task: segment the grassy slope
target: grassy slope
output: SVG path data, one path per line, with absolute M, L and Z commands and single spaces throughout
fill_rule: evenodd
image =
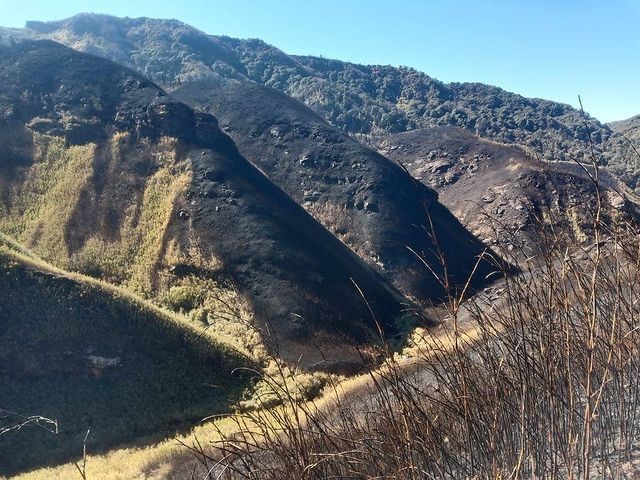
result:
M 179 279 L 168 271 L 170 265 L 180 264 L 195 268 L 216 269 L 215 259 L 210 259 L 197 242 L 186 242 L 171 225 L 171 218 L 176 215 L 176 202 L 191 181 L 191 169 L 187 162 L 178 158 L 175 139 L 165 138 L 141 151 L 137 142 L 132 140 L 128 134 L 118 133 L 101 145 L 66 146 L 62 138 L 25 131 L 25 145 L 31 145 L 33 163 L 18 170 L 18 175 L 10 166 L 4 171 L 8 184 L 3 187 L 0 179 L 0 191 L 4 190 L 4 205 L 0 206 L 0 231 L 7 233 L 47 261 L 66 270 L 74 271 L 120 285 L 133 292 L 179 310 L 195 309 L 207 324 L 206 312 L 216 312 L 214 331 L 256 356 L 261 342 L 259 338 L 247 338 L 252 332 L 242 332 L 247 341 L 237 338 L 236 317 L 248 322 L 250 315 L 246 303 L 231 286 L 209 279 L 199 279 L 194 276 Z M 186 306 L 175 300 L 178 294 L 196 299 Z M 152 165 L 154 172 L 148 176 L 141 175 L 135 170 Z M 0 153 L 8 158 L 7 145 L 0 147 Z
M 207 452 L 215 457 L 215 449 L 211 447 L 223 437 L 235 434 L 242 428 L 253 428 L 252 418 L 260 418 L 269 423 L 278 424 L 278 418 L 294 418 L 296 414 L 304 418 L 304 408 L 294 413 L 290 404 L 257 410 L 250 418 L 241 413 L 207 422 L 182 435 L 140 448 L 139 446 L 127 446 L 89 457 L 87 464 L 87 478 L 99 478 L 103 480 L 188 478 L 194 467 L 199 468 L 196 458 L 184 445 L 206 444 Z M 344 379 L 337 379 L 324 389 L 319 397 L 302 406 L 329 412 L 347 404 L 356 403 L 374 395 L 376 376 L 369 372 Z M 442 326 L 428 333 L 420 328 L 415 331 L 406 349 L 397 357 L 401 371 L 409 375 L 419 369 L 422 363 L 419 355 L 436 347 L 439 352 L 451 352 L 455 346 L 451 327 Z M 36 470 L 17 477 L 22 480 L 65 480 L 78 474 L 75 465 L 69 463 L 55 467 Z M 473 343 L 479 340 L 479 330 L 474 323 L 467 320 L 461 322 L 458 340 Z M 304 374 L 297 374 L 293 383 L 304 382 Z M 388 365 L 374 371 L 379 374 L 388 371 Z M 440 313 L 433 311 L 437 317 Z
M 10 242 L 0 238 L 0 379 L 0 408 L 24 415 L 41 415 L 58 420 L 59 432 L 56 436 L 40 428 L 29 428 L 0 437 L 0 475 L 31 467 L 61 462 L 80 455 L 85 431 L 90 428 L 89 451 L 96 451 L 151 433 L 176 431 L 212 413 L 228 411 L 231 402 L 238 399 L 248 381 L 231 370 L 247 363 L 230 348 L 217 343 L 179 319 L 118 289 L 78 275 L 68 275 L 10 248 Z M 88 357 L 90 351 L 94 355 L 120 359 L 121 366 L 101 369 L 91 368 Z
M 123 283 L 139 293 L 149 293 L 153 282 L 153 270 L 166 250 L 168 240 L 166 232 L 176 197 L 188 184 L 188 169 L 175 160 L 175 146 L 172 140 L 164 139 L 143 155 L 135 152 L 135 144 L 130 142 L 126 134 L 117 134 L 99 148 L 94 144 L 79 146 L 65 146 L 63 138 L 33 134 L 34 162 L 21 172 L 22 178 L 11 186 L 7 210 L 0 220 L 0 228 L 21 242 L 30 246 L 47 260 L 65 268 L 70 267 L 86 273 Z M 129 170 L 123 172 L 115 169 L 125 162 L 145 162 L 151 154 L 158 165 L 156 173 L 146 178 L 140 195 L 140 179 Z M 88 208 L 101 225 L 92 225 L 97 220 L 83 217 L 83 210 Z M 96 183 L 101 183 L 101 192 L 96 192 Z M 107 203 L 107 207 L 100 208 L 100 201 Z

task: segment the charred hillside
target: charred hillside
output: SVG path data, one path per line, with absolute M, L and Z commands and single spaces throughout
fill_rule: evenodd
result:
M 438 192 L 440 200 L 471 231 L 491 244 L 499 244 L 523 255 L 530 255 L 535 240 L 545 230 L 570 242 L 571 249 L 592 239 L 593 217 L 597 203 L 596 186 L 588 172 L 594 173 L 590 164 L 580 165 L 575 162 L 546 162 L 530 156 L 522 148 L 488 141 L 460 128 L 452 127 L 436 127 L 402 133 L 371 137 L 371 144 L 382 153 L 404 164 L 415 178 Z M 639 217 L 638 199 L 623 183 L 605 171 L 600 171 L 598 180 L 605 213 L 636 222 Z M 608 223 L 613 224 L 613 218 L 607 218 Z
M 191 301 L 179 306 L 187 311 L 202 306 L 200 298 L 218 289 L 221 295 L 235 287 L 248 303 L 260 330 L 299 344 L 321 333 L 366 342 L 377 331 L 367 306 L 354 284 L 361 289 L 379 321 L 393 332 L 395 319 L 401 315 L 403 300 L 347 248 L 239 154 L 232 140 L 220 131 L 213 116 L 195 111 L 170 97 L 151 82 L 111 62 L 74 51 L 53 42 L 36 41 L 0 48 L 0 101 L 5 139 L 0 156 L 2 215 L 0 228 L 61 267 L 76 269 L 117 283 L 156 300 L 180 287 L 194 290 Z M 208 306 L 216 315 L 217 304 Z M 288 352 L 297 359 L 300 352 Z
M 452 284 L 465 282 L 485 247 L 470 235 L 448 211 L 439 204 L 432 190 L 416 182 L 398 165 L 332 127 L 303 105 L 277 91 L 249 82 L 212 80 L 185 85 L 174 92 L 177 97 L 198 109 L 213 113 L 222 123 L 222 128 L 230 134 L 243 154 L 312 215 L 401 290 L 419 301 L 437 300 L 445 295 L 438 278 L 421 263 L 425 259 L 441 279 L 443 272 L 438 250 L 447 258 L 447 268 Z M 494 267 L 484 261 L 474 279 L 477 286 Z

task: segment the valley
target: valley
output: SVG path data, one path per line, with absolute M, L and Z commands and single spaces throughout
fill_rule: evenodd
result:
M 260 40 L 213 35 L 176 20 L 81 14 L 64 20 L 28 22 L 25 28 L 0 28 L 0 478 L 48 479 L 279 478 L 633 478 L 638 456 L 638 363 L 640 127 L 637 117 L 607 124 L 570 105 L 525 97 L 480 83 L 444 83 L 412 68 L 358 64 L 312 56 L 290 55 Z

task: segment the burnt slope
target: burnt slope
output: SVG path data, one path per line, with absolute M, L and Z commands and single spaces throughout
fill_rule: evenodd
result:
M 441 285 L 416 256 L 420 255 L 441 275 L 440 262 L 433 242 L 426 211 L 431 215 L 436 236 L 446 257 L 452 281 L 464 282 L 483 249 L 436 200 L 432 192 L 414 182 L 398 166 L 349 138 L 296 101 L 270 88 L 261 87 L 246 78 L 256 76 L 235 57 L 234 49 L 225 47 L 226 40 L 206 35 L 179 22 L 143 18 L 127 19 L 85 14 L 63 21 L 29 26 L 78 49 L 95 52 L 133 67 L 151 78 L 161 79 L 185 102 L 222 118 L 235 142 L 241 146 L 241 152 L 274 182 L 369 263 L 384 272 L 388 280 L 418 301 L 441 298 L 443 294 Z M 288 68 L 294 68 L 297 62 L 275 49 L 268 54 Z M 484 265 L 477 277 L 478 283 L 492 267 Z
M 443 274 L 436 254 L 438 247 L 446 258 L 448 271 L 452 281 L 464 282 L 484 248 L 438 202 L 434 192 L 415 182 L 396 164 L 372 150 L 363 146 L 328 124 L 303 105 L 277 91 L 249 82 L 221 80 L 189 84 L 174 91 L 176 97 L 197 108 L 215 115 L 246 157 L 262 170 L 267 176 L 369 263 L 378 267 L 389 280 L 403 291 L 421 301 L 440 298 L 444 293 L 439 282 L 416 255 L 423 257 L 438 274 Z M 491 269 L 491 265 L 483 264 L 476 277 L 478 284 Z M 431 224 L 438 240 L 437 246 L 431 237 Z
M 16 144 L 6 143 L 0 158 L 2 173 L 3 227 L 37 251 L 63 266 L 85 265 L 103 252 L 117 259 L 97 271 L 151 297 L 192 277 L 208 280 L 227 278 L 251 304 L 261 331 L 302 344 L 318 332 L 366 341 L 375 328 L 371 315 L 353 283 L 361 288 L 380 322 L 391 330 L 402 309 L 401 300 L 375 273 L 239 154 L 231 139 L 221 132 L 213 116 L 195 112 L 167 95 L 149 81 L 109 61 L 74 51 L 53 42 L 37 41 L 0 49 L 0 105 L 3 112 L 2 129 L 7 138 L 23 139 Z M 297 358 L 299 352 L 289 351 L 288 358 Z
M 578 244 L 589 241 L 596 203 L 594 183 L 577 163 L 561 162 L 543 162 L 528 155 L 523 149 L 486 140 L 462 129 L 454 127 L 436 127 L 371 138 L 373 145 L 384 154 L 403 163 L 415 178 L 437 191 L 441 200 L 468 229 L 493 244 L 499 240 L 503 247 L 516 243 L 512 247 L 520 247 L 519 241 L 530 246 L 530 240 L 535 231 L 543 227 L 553 228 L 557 232 L 562 230 Z M 606 205 L 637 219 L 638 209 L 636 197 L 622 183 L 605 171 L 601 171 L 599 179 Z
M 608 126 L 615 132 L 624 136 L 627 141 L 633 144 L 635 148 L 634 155 L 635 153 L 636 160 L 640 160 L 637 152 L 640 151 L 640 115 L 637 115 L 628 119 L 609 123 Z
M 191 427 L 208 415 L 227 412 L 249 385 L 249 377 L 232 370 L 251 365 L 236 352 L 199 335 L 199 331 L 137 298 L 78 275 L 72 276 L 14 252 L 3 244 L 0 237 L 0 406 L 0 428 L 23 422 L 26 417 L 38 415 L 57 421 L 57 434 L 34 425 L 0 436 L 0 477 L 39 466 L 62 463 L 80 457 L 87 428 L 92 430 L 87 449 L 92 453 L 151 434 L 175 432 L 177 428 Z M 42 426 L 56 430 L 52 425 L 41 422 Z

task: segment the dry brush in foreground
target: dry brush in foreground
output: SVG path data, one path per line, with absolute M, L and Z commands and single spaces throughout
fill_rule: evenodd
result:
M 637 320 L 640 313 L 640 235 L 621 219 L 605 225 L 600 209 L 594 209 L 595 243 L 570 251 L 561 233 L 546 233 L 538 254 L 526 260 L 519 275 L 507 277 L 489 293 L 479 294 L 463 304 L 451 301 L 445 332 L 428 330 L 412 350 L 417 360 L 411 364 L 391 354 L 384 367 L 370 373 L 368 386 L 344 396 L 336 389 L 335 404 L 300 403 L 285 389 L 281 390 L 282 401 L 288 408 L 249 413 L 237 419 L 240 433 L 226 435 L 206 448 L 194 448 L 203 470 L 194 477 L 239 479 L 417 478 L 627 478 L 640 454 L 640 334 Z

